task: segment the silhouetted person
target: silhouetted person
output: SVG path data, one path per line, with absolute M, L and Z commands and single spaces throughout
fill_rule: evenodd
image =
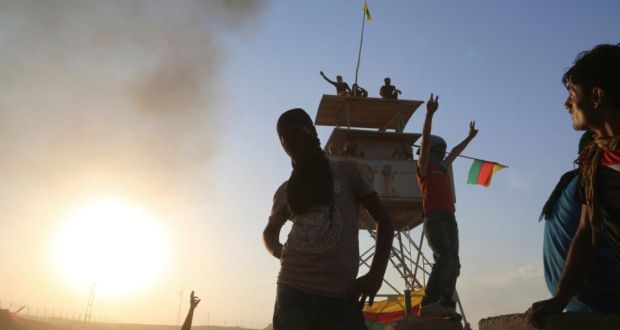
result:
M 616 267 L 620 267 L 620 199 L 620 45 L 598 45 L 590 51 L 583 52 L 578 55 L 573 65 L 564 75 L 562 80 L 569 93 L 564 105 L 568 109 L 575 130 L 591 130 L 594 134 L 594 142 L 585 147 L 578 160 L 579 164 L 578 183 L 579 200 L 582 205 L 579 227 L 573 239 L 556 292 L 552 298 L 534 303 L 527 312 L 530 322 L 537 327 L 542 327 L 546 318 L 562 312 L 572 298 L 583 286 L 585 280 L 592 271 L 596 253 L 601 243 L 603 228 L 607 233 L 616 261 Z
M 346 161 L 334 161 L 327 158 L 321 147 L 317 132 L 309 115 L 303 109 L 293 109 L 281 114 L 277 124 L 277 130 L 282 146 L 291 159 L 293 168 L 291 175 L 276 191 L 269 221 L 263 233 L 263 238 L 267 251 L 278 259 L 281 266 L 277 281 L 277 294 L 273 317 L 274 330 L 304 329 L 311 330 L 336 329 L 367 330 L 361 310 L 367 297 L 370 305 L 382 283 L 393 241 L 393 229 L 391 220 L 379 199 L 372 185 L 354 162 Z M 377 223 L 376 248 L 369 272 L 357 278 L 359 268 L 358 213 L 362 204 Z M 279 242 L 280 231 L 289 218 L 293 223 L 285 245 Z
M 368 97 L 368 93 L 367 90 L 366 90 L 357 84 L 355 82 L 352 86 L 352 95 L 358 97 L 362 97 L 364 98 Z
M 190 330 L 192 325 L 193 314 L 194 310 L 197 306 L 201 300 L 198 297 L 194 296 L 194 291 L 192 291 L 190 297 L 190 308 L 183 324 L 181 330 Z
M 432 93 L 427 105 L 427 112 L 423 127 L 422 140 L 417 170 L 417 178 L 423 197 L 423 203 L 424 219 L 423 230 L 429 246 L 432 251 L 435 262 L 428 280 L 421 306 L 420 316 L 427 319 L 447 318 L 460 320 L 460 316 L 455 310 L 456 303 L 454 299 L 456 282 L 460 272 L 458 228 L 455 216 L 454 199 L 450 177 L 448 171 L 452 163 L 478 133 L 474 122 L 470 122 L 468 136 L 446 156 L 446 142 L 438 136 L 431 136 L 433 115 L 438 108 L 438 96 L 434 100 Z
M 380 88 L 380 92 L 379 93 L 382 98 L 387 99 L 398 99 L 398 95 L 401 94 L 401 91 L 397 89 L 394 85 L 391 85 L 391 79 L 387 76 L 384 80 L 384 85 Z
M 348 95 L 347 94 L 347 92 L 351 94 L 351 90 L 349 86 L 345 81 L 344 83 L 342 76 L 338 75 L 336 77 L 336 82 L 333 81 L 326 77 L 324 73 L 320 70 L 320 75 L 328 82 L 333 85 L 336 89 L 337 95 L 342 96 Z

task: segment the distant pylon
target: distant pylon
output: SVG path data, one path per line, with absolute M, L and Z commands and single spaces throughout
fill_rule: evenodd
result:
M 185 290 L 181 290 L 180 292 L 179 290 L 179 297 L 180 297 L 178 310 L 177 317 L 177 327 L 180 323 L 181 314 L 182 310 L 182 306 L 183 292 Z
M 96 284 L 94 281 L 91 286 L 91 288 L 88 300 L 86 311 L 84 317 L 84 321 L 89 322 L 91 319 L 92 314 L 92 310 L 94 302 L 95 294 Z

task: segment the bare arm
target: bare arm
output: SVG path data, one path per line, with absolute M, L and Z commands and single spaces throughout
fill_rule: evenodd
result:
M 190 301 L 190 308 L 185 320 L 182 326 L 181 330 L 190 330 L 191 328 L 193 317 L 193 313 L 198 304 L 201 301 L 199 297 L 194 296 L 194 291 L 191 292 Z
M 587 216 L 586 206 L 582 205 L 581 221 L 579 227 L 571 244 L 563 271 L 559 282 L 557 291 L 553 298 L 547 300 L 536 302 L 532 306 L 527 312 L 529 316 L 530 323 L 539 328 L 543 326 L 545 318 L 554 314 L 561 313 L 567 305 L 571 298 L 578 292 L 586 278 L 591 271 L 596 250 L 592 244 L 591 228 Z
M 394 235 L 392 221 L 390 217 L 380 201 L 376 193 L 363 198 L 362 202 L 372 217 L 377 223 L 377 235 L 375 253 L 368 273 L 358 278 L 350 290 L 351 294 L 355 297 L 361 309 L 367 297 L 371 306 L 374 301 L 374 298 L 382 284 L 390 254 Z
M 320 75 L 328 82 L 333 85 L 336 86 L 336 82 L 333 81 L 326 77 L 324 73 L 321 71 L 320 70 Z
M 427 111 L 422 133 L 422 143 L 420 149 L 420 156 L 418 160 L 418 171 L 421 177 L 426 177 L 428 171 L 429 165 L 429 161 L 430 143 L 429 143 L 432 127 L 432 120 L 434 112 L 438 109 L 438 96 L 436 96 L 434 100 L 432 93 L 427 103 Z
M 263 240 L 265 247 L 270 254 L 279 259 L 281 259 L 283 245 L 279 242 L 279 237 L 282 226 L 284 225 L 289 217 L 288 204 L 287 206 L 285 197 L 286 191 L 282 186 L 276 193 L 274 197 L 274 201 L 268 223 L 263 232 Z
M 475 127 L 475 121 L 470 122 L 470 127 L 468 136 L 459 144 L 452 149 L 448 155 L 442 162 L 447 166 L 451 165 L 455 159 L 459 156 L 473 138 L 477 135 L 478 131 Z

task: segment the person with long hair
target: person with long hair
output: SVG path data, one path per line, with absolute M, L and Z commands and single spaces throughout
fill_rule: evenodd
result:
M 600 246 L 604 230 L 607 234 L 618 266 L 620 266 L 620 44 L 602 44 L 578 55 L 572 67 L 564 74 L 562 81 L 569 94 L 565 102 L 575 130 L 591 130 L 594 134 L 594 141 L 585 147 L 579 158 L 578 186 L 579 200 L 582 205 L 579 227 L 573 239 L 556 292 L 552 298 L 534 303 L 527 312 L 531 324 L 537 327 L 543 327 L 546 318 L 562 312 L 572 298 L 583 286 L 585 280 L 592 272 L 596 253 Z
M 278 120 L 277 130 L 283 149 L 291 158 L 293 170 L 289 178 L 276 191 L 269 221 L 263 233 L 266 250 L 279 260 L 281 265 L 277 281 L 277 292 L 273 318 L 274 330 L 315 330 L 343 329 L 362 330 L 366 328 L 361 310 L 366 300 L 371 304 L 382 283 L 390 253 L 394 234 L 391 220 L 368 179 L 359 170 L 357 164 L 349 161 L 333 161 L 328 159 L 323 151 L 314 125 L 306 112 L 299 108 L 284 112 Z M 361 204 L 377 222 L 377 236 L 375 253 L 368 273 L 358 278 L 359 257 L 358 228 L 358 214 Z M 294 223 L 284 245 L 279 242 L 279 235 L 282 227 L 289 219 Z

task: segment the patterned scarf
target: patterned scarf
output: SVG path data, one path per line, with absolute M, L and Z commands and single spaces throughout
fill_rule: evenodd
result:
M 580 158 L 580 166 L 586 202 L 587 214 L 588 220 L 592 229 L 592 239 L 593 245 L 598 246 L 601 229 L 601 221 L 600 208 L 598 204 L 598 196 L 595 188 L 595 184 L 597 177 L 598 166 L 605 151 L 612 151 L 616 149 L 620 142 L 620 135 L 612 137 L 604 138 L 596 136 L 593 143 L 586 147 Z

